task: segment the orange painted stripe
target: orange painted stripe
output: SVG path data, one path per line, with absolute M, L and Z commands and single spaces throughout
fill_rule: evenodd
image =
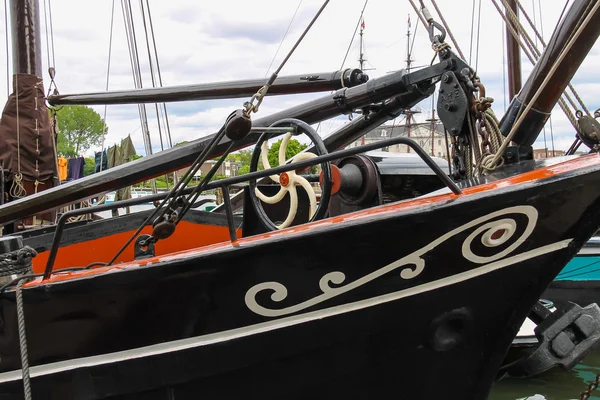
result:
M 97 261 L 108 262 L 131 236 L 135 230 L 118 233 L 60 247 L 55 262 L 55 271 L 65 268 L 82 267 Z M 230 240 L 227 226 L 219 226 L 193 223 L 184 220 L 179 223 L 174 233 L 169 239 L 159 241 L 155 246 L 155 255 L 160 256 Z M 44 273 L 50 251 L 45 251 L 39 253 L 33 260 L 33 267 L 34 273 Z M 117 263 L 134 262 L 134 243 L 131 243 L 116 260 Z M 143 229 L 141 233 L 150 234 L 153 228 L 148 226 Z M 241 230 L 237 233 L 241 235 Z
M 235 247 L 281 236 L 289 236 L 323 227 L 340 224 L 346 221 L 354 221 L 368 218 L 375 215 L 382 215 L 404 211 L 469 195 L 553 177 L 573 171 L 590 167 L 600 165 L 600 155 L 592 154 L 573 159 L 544 168 L 486 184 L 465 189 L 461 195 L 455 195 L 451 193 L 387 204 L 371 209 L 363 210 L 339 216 L 263 234 L 240 239 Z M 228 248 L 234 247 L 229 240 L 220 243 L 216 243 L 183 251 L 176 252 L 169 254 L 107 267 L 101 267 L 87 270 L 56 274 L 43 283 L 40 277 L 24 285 L 24 287 L 32 287 L 47 283 L 54 283 L 139 267 L 151 264 L 179 259 L 191 258 L 203 253 L 209 253 Z M 200 235 L 197 228 L 192 235 Z

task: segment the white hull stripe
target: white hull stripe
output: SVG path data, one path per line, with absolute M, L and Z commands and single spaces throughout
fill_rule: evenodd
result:
M 261 323 L 211 334 L 184 339 L 118 352 L 69 360 L 30 367 L 30 373 L 32 378 L 83 368 L 115 363 L 159 355 L 228 341 L 260 334 L 317 320 L 323 319 L 380 305 L 466 281 L 523 261 L 563 249 L 569 246 L 573 239 L 567 239 L 478 267 L 468 271 L 399 291 L 359 301 Z M 0 374 L 0 383 L 22 380 L 20 369 Z

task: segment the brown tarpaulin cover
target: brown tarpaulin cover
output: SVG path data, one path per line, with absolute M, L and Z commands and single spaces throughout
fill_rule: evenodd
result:
M 20 171 L 23 177 L 23 184 L 27 196 L 52 187 L 55 167 L 54 152 L 52 140 L 50 120 L 45 102 L 43 82 L 42 78 L 28 74 L 18 74 L 13 77 L 13 92 L 9 97 L 2 113 L 0 124 L 0 162 L 4 170 L 8 172 L 5 191 L 10 191 L 14 174 L 19 171 L 19 160 L 20 162 Z M 45 213 L 37 216 L 41 220 L 53 221 L 53 213 Z M 29 225 L 32 218 L 25 218 L 24 223 Z M 18 99 L 18 114 L 17 111 L 17 97 Z M 17 130 L 17 120 L 19 125 Z
M 20 151 L 20 170 L 24 180 L 31 181 L 45 181 L 53 177 L 55 168 L 54 153 L 50 128 L 50 121 L 44 98 L 44 91 L 42 78 L 27 74 L 18 74 L 13 77 L 13 93 L 9 96 L 0 121 L 0 161 L 4 169 L 9 171 L 11 177 L 19 170 L 18 161 L 18 147 Z M 18 90 L 18 119 L 17 116 L 17 88 Z M 19 124 L 19 128 L 17 131 L 17 119 Z

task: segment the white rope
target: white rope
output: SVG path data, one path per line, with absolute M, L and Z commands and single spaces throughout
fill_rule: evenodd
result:
M 538 98 L 562 62 L 577 40 L 589 23 L 592 17 L 597 11 L 600 6 L 600 2 L 596 2 L 593 7 L 575 33 L 561 52 L 558 58 L 554 63 L 540 86 L 537 90 L 522 114 L 519 117 L 511 129 L 510 133 L 506 137 L 499 150 L 487 163 L 482 166 L 488 170 L 496 168 L 496 162 L 500 159 L 501 155 L 509 144 L 520 126 Z

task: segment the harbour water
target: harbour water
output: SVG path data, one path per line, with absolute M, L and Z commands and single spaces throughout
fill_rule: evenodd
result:
M 503 379 L 496 383 L 489 397 L 489 400 L 579 400 L 581 392 L 587 389 L 588 385 L 595 379 L 596 375 L 600 373 L 600 349 L 596 349 L 593 353 L 589 355 L 578 365 L 572 371 L 565 371 L 558 368 L 541 375 L 537 377 L 525 379 Z M 593 400 L 600 400 L 600 388 L 588 399 Z

